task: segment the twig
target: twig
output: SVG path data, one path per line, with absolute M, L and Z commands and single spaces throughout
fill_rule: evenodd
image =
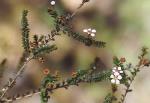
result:
M 138 72 L 140 72 L 140 68 L 142 68 L 146 66 L 150 66 L 150 61 L 146 59 L 145 60 L 145 56 L 148 52 L 147 49 L 149 48 L 146 47 L 144 47 L 141 49 L 142 53 L 138 56 L 139 60 L 139 61 L 135 68 L 134 73 L 132 76 L 132 79 L 131 77 L 130 81 L 126 86 L 126 90 L 124 94 L 122 95 L 123 99 L 122 97 L 121 102 L 118 103 L 124 103 L 126 97 L 128 92 L 129 92 L 133 91 L 130 89 L 131 85 L 133 82 Z
M 110 71 L 106 71 L 108 72 L 96 73 L 98 74 L 93 74 L 93 76 L 91 76 L 87 75 L 86 77 L 81 79 L 80 77 L 80 79 L 78 78 L 74 81 L 76 82 L 67 82 L 69 81 L 74 78 L 70 78 L 66 80 L 64 80 L 60 82 L 52 84 L 48 87 L 47 88 L 47 89 L 51 94 L 53 90 L 55 90 L 63 88 L 68 89 L 68 87 L 72 86 L 74 86 L 72 85 L 77 86 L 81 83 L 86 83 L 99 82 L 103 81 L 105 78 L 105 80 L 109 79 Z M 2 101 L 9 102 L 13 102 L 11 101 L 19 100 L 23 98 L 32 97 L 30 96 L 36 95 L 41 93 L 39 88 L 35 93 L 35 91 L 22 95 L 19 96 L 15 98 L 15 95 L 14 98 L 5 99 Z
M 75 10 L 77 11 L 74 11 L 72 15 L 69 17 L 73 18 L 73 16 L 75 16 L 78 12 L 84 5 L 86 3 L 90 1 L 91 0 L 83 0 L 79 7 Z
M 137 75 L 137 74 L 133 76 L 125 91 L 126 92 L 122 95 L 123 97 L 121 100 L 122 103 L 124 103 L 126 97 L 128 93 L 128 91 L 129 93 L 131 89 L 130 88 L 134 80 Z M 137 69 L 136 73 L 139 72 L 140 72 L 140 68 L 143 68 L 145 66 L 139 67 L 142 65 L 137 65 Z
M 3 99 L 3 98 L 6 94 L 10 88 L 12 88 L 17 79 L 22 73 L 24 71 L 25 67 L 32 58 L 33 60 L 33 56 L 29 56 L 26 62 L 24 62 L 24 63 L 20 69 L 17 73 L 14 79 L 11 81 L 10 82 L 7 86 L 8 87 L 4 87 L 5 89 L 1 96 L 0 95 L 0 100 Z

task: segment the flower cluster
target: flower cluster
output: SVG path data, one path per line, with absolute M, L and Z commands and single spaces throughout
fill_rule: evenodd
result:
M 96 33 L 96 30 L 94 29 L 88 28 L 90 29 L 84 29 L 83 32 L 88 34 L 89 36 L 94 37 L 95 37 Z
M 116 84 L 120 84 L 120 81 L 122 78 L 121 74 L 124 72 L 122 71 L 121 67 L 113 67 L 111 77 L 110 75 L 111 81 L 111 83 Z

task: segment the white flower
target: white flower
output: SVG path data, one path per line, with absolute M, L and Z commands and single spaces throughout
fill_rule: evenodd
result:
M 112 79 L 111 82 L 111 83 L 116 84 L 120 84 L 120 81 L 116 79 Z
M 112 74 L 110 77 L 111 79 L 111 83 L 116 84 L 120 84 L 120 79 L 121 81 L 122 77 L 121 75 L 116 76 Z
M 51 1 L 51 5 L 55 5 L 56 2 L 53 0 Z
M 88 34 L 89 36 L 94 37 L 96 36 L 96 30 L 94 29 L 88 28 L 90 29 L 83 29 L 83 32 Z
M 120 84 L 120 80 L 122 79 L 121 73 L 123 73 L 122 69 L 120 68 L 122 67 L 113 67 L 111 77 L 110 75 L 111 81 L 111 83 L 116 84 Z
M 114 76 L 115 77 L 111 76 L 112 78 L 111 79 L 111 83 L 116 84 L 120 84 L 120 80 L 123 78 L 120 76 L 116 76 L 118 77 Z
M 115 72 L 122 73 L 123 73 L 122 68 L 120 67 L 113 67 L 112 71 L 115 73 Z

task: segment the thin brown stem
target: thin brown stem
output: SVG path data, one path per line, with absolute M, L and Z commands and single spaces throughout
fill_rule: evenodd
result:
M 28 59 L 29 60 L 26 60 L 17 73 L 14 79 L 10 81 L 10 82 L 5 88 L 4 86 L 5 89 L 1 96 L 0 95 L 0 100 L 3 99 L 3 98 L 6 94 L 10 88 L 12 88 L 15 83 L 17 79 L 22 73 L 24 71 L 25 67 L 32 58 L 33 60 L 33 56 L 29 56 Z
M 79 11 L 84 5 L 86 2 L 82 2 L 78 8 L 76 9 L 77 10 L 72 13 L 71 18 L 73 18 Z
M 109 70 L 108 72 L 99 73 L 92 76 L 87 75 L 87 77 L 81 79 L 77 78 L 74 82 L 69 82 L 67 81 L 73 78 L 66 79 L 68 80 L 63 80 L 59 82 L 52 84 L 47 87 L 47 91 L 49 91 L 51 93 L 55 90 L 63 88 L 67 89 L 71 86 L 77 86 L 81 83 L 89 83 L 96 82 L 94 83 L 99 82 L 100 82 L 104 80 L 104 79 L 108 79 L 106 78 L 110 76 L 106 75 L 107 74 L 109 74 Z M 15 98 L 4 99 L 5 102 L 11 102 L 17 100 L 21 100 L 19 99 L 30 97 L 34 95 L 42 93 L 40 91 L 40 89 L 37 90 L 39 91 L 34 92 L 36 91 L 32 92 L 32 91 L 29 93 L 22 95 L 19 96 Z
M 123 103 L 124 103 L 126 97 L 130 90 L 130 88 L 134 80 L 137 75 L 137 74 L 133 76 L 129 84 L 126 88 L 124 95 L 123 93 L 123 97 L 121 101 Z M 136 73 L 140 71 L 141 70 L 139 69 L 144 67 L 144 65 L 140 66 L 142 65 L 137 65 L 137 72 Z

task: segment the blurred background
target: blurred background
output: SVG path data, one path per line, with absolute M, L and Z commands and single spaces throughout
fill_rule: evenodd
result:
M 57 37 L 55 42 L 59 49 L 45 57 L 45 62 L 42 64 L 36 60 L 29 63 L 26 70 L 22 76 L 17 81 L 17 85 L 7 94 L 11 96 L 17 93 L 25 93 L 26 91 L 34 89 L 39 87 L 43 74 L 42 72 L 44 68 L 49 68 L 53 74 L 57 69 L 63 77 L 67 77 L 70 73 L 76 69 L 84 69 L 88 68 L 91 62 L 93 62 L 96 57 L 100 65 L 100 70 L 111 69 L 113 65 L 112 60 L 112 56 L 126 57 L 127 62 L 137 63 L 137 57 L 139 53 L 142 46 L 150 47 L 150 0 L 92 0 L 84 6 L 76 16 L 73 24 L 76 30 L 77 31 L 82 33 L 82 30 L 86 28 L 95 28 L 97 31 L 96 40 L 101 40 L 107 42 L 106 48 L 87 47 L 80 43 L 64 35 Z M 35 34 L 48 34 L 54 26 L 53 23 L 53 19 L 48 15 L 47 11 L 47 7 L 50 6 L 50 0 L 0 0 L 0 61 L 2 61 L 5 57 L 7 60 L 3 77 L 0 81 L 1 88 L 7 81 L 10 77 L 14 77 L 16 72 L 18 64 L 23 52 L 21 41 L 21 19 L 22 11 L 25 9 L 29 10 L 29 14 L 28 17 L 30 26 L 30 30 L 31 37 Z M 106 82 L 101 83 L 95 83 L 87 85 L 83 84 L 79 87 L 72 87 L 68 90 L 62 89 L 58 90 L 53 93 L 49 103 L 102 103 L 105 97 L 110 90 L 110 83 Z M 125 101 L 127 103 L 149 103 L 150 93 L 150 80 L 149 82 L 150 74 L 149 76 L 150 70 L 144 69 L 140 72 L 132 86 L 134 91 L 128 95 Z M 56 4 L 57 8 L 60 12 L 66 11 L 71 12 L 75 11 L 76 9 L 83 0 L 56 0 Z M 35 95 L 35 96 L 16 101 L 13 103 L 40 103 L 40 99 L 39 95 Z

